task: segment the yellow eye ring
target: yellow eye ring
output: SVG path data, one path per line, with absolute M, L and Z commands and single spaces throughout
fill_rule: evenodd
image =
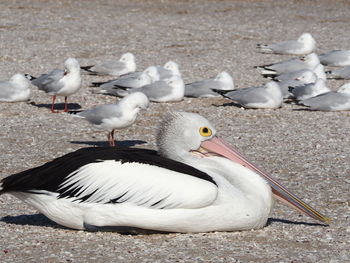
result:
M 212 130 L 210 128 L 206 127 L 201 127 L 199 130 L 200 135 L 206 137 L 208 137 L 212 135 Z

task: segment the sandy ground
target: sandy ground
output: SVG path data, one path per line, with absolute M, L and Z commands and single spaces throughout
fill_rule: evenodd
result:
M 333 219 L 332 225 L 326 227 L 278 203 L 273 210 L 269 224 L 261 230 L 235 232 L 192 234 L 160 234 L 132 236 L 115 233 L 93 233 L 71 230 L 60 227 L 10 195 L 0 196 L 0 262 L 294 262 L 350 262 L 350 254 L 349 144 L 350 112 L 313 112 L 294 105 L 285 105 L 279 110 L 245 110 L 232 106 L 225 98 L 187 99 L 180 103 L 152 104 L 149 109 L 141 114 L 134 126 L 116 133 L 120 144 L 154 148 L 154 135 L 159 120 L 164 111 L 183 110 L 200 113 L 215 123 L 220 135 L 243 151 L 250 159 L 264 168 L 318 209 Z M 0 4 L 0 79 L 7 79 L 17 71 L 36 75 L 61 66 L 68 56 L 76 57 L 82 65 L 103 61 L 129 51 L 135 54 L 139 70 L 153 64 L 162 64 L 171 59 L 179 63 L 185 82 L 206 78 L 225 70 L 233 75 L 238 88 L 261 84 L 265 81 L 252 66 L 284 60 L 287 56 L 257 54 L 254 45 L 296 38 L 303 32 L 311 32 L 318 44 L 317 53 L 339 48 L 349 49 L 347 30 L 350 20 L 350 4 L 346 1 L 273 1 L 58 1 L 18 1 L 2 0 Z M 106 134 L 94 129 L 82 120 L 77 120 L 66 114 L 51 114 L 49 110 L 51 98 L 33 88 L 32 103 L 0 104 L 0 176 L 4 177 L 19 171 L 40 165 L 54 158 L 82 147 L 105 145 Z M 85 108 L 113 102 L 116 98 L 92 94 L 93 88 L 87 86 L 92 81 L 109 79 L 105 77 L 85 76 L 83 87 L 78 93 L 70 98 L 72 108 Z M 329 86 L 335 90 L 343 81 L 330 81 Z

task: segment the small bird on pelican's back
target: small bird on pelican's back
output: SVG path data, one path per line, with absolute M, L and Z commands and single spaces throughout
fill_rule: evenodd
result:
M 53 113 L 58 112 L 54 108 L 56 96 L 65 96 L 65 102 L 64 111 L 68 112 L 67 97 L 77 92 L 81 87 L 82 81 L 80 71 L 80 66 L 78 62 L 75 58 L 69 58 L 64 62 L 65 68 L 64 70 L 56 69 L 47 74 L 43 74 L 37 78 L 31 76 L 32 80 L 31 83 L 39 88 L 39 90 L 42 90 L 53 97 L 51 109 Z
M 89 122 L 95 127 L 101 129 L 108 130 L 108 141 L 110 146 L 115 146 L 114 133 L 115 129 L 119 129 L 129 127 L 135 122 L 137 115 L 141 109 L 145 109 L 148 107 L 149 103 L 147 96 L 139 92 L 129 94 L 115 104 L 109 104 L 100 106 L 90 109 L 79 112 L 71 112 L 74 116 L 86 119 Z
M 284 200 L 298 210 L 313 218 L 328 224 L 330 220 L 308 205 L 259 168 L 250 162 L 225 141 L 217 136 L 215 127 L 206 119 L 197 114 L 182 112 L 167 114 L 161 123 L 157 136 L 158 151 L 144 149 L 104 147 L 84 148 L 56 159 L 41 166 L 6 177 L 0 181 L 0 194 L 9 193 L 35 208 L 55 222 L 69 228 L 94 231 L 99 230 L 110 230 L 129 232 L 140 229 L 170 232 L 198 232 L 247 230 L 261 228 L 265 226 L 273 206 L 273 195 Z
M 30 80 L 24 75 L 20 73 L 17 73 L 11 77 L 8 81 L 0 81 L 0 102 L 16 102 L 27 101 L 30 97 L 31 93 L 30 86 Z

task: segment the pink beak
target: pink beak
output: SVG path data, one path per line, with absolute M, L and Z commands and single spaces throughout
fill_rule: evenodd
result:
M 274 196 L 290 205 L 297 210 L 302 212 L 315 219 L 327 224 L 331 223 L 331 219 L 325 216 L 318 212 L 295 195 L 268 174 L 250 162 L 241 154 L 235 149 L 222 139 L 216 136 L 211 139 L 202 142 L 201 147 L 209 152 L 218 154 L 244 166 L 255 172 L 260 175 L 267 180 L 271 187 L 273 192 Z

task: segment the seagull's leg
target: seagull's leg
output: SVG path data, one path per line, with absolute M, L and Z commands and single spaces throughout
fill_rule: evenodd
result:
M 116 146 L 114 136 L 114 128 L 111 132 L 112 146 Z
M 52 99 L 52 103 L 51 110 L 52 113 L 57 113 L 59 112 L 54 110 L 54 106 L 56 98 L 56 95 L 54 95 Z
M 67 96 L 65 96 L 65 101 L 64 112 L 68 112 L 67 98 Z
M 109 146 L 112 146 L 111 136 L 111 132 L 108 132 L 108 140 Z

